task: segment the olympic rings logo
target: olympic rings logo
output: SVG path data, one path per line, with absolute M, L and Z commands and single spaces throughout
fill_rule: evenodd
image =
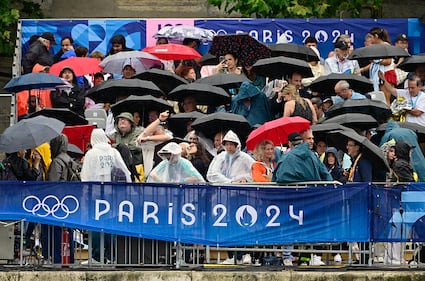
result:
M 75 196 L 69 195 L 66 196 L 61 200 L 57 197 L 53 195 L 48 195 L 41 201 L 37 196 L 31 195 L 25 198 L 22 203 L 23 209 L 28 212 L 41 217 L 46 217 L 50 215 L 57 219 L 65 219 L 71 214 L 75 213 L 79 208 L 79 201 Z M 70 208 L 67 204 L 71 204 Z

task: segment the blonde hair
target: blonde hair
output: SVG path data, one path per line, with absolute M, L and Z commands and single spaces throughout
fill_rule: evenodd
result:
M 290 94 L 292 95 L 292 99 L 297 103 L 301 104 L 301 105 L 305 110 L 307 106 L 307 102 L 299 95 L 297 88 L 294 85 L 290 84 L 289 84 L 284 88 L 282 89 L 282 93 L 285 95 Z
M 265 149 L 266 145 L 272 145 L 274 148 L 274 144 L 271 140 L 267 140 L 267 139 L 258 143 L 255 148 L 253 152 L 254 159 L 260 161 L 265 161 L 268 159 L 265 159 Z

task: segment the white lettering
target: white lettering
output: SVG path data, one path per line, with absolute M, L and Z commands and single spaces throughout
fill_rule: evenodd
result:
M 173 220 L 173 211 L 172 206 L 173 208 L 173 203 L 169 203 L 168 214 L 168 224 L 171 225 Z
M 181 220 L 183 224 L 188 226 L 192 225 L 196 222 L 196 218 L 195 215 L 188 210 L 189 209 L 193 211 L 196 209 L 194 205 L 190 203 L 189 203 L 182 205 L 182 213 L 186 216 L 190 218 L 189 222 L 185 217 L 181 218 Z
M 273 42 L 272 36 L 273 34 L 271 30 L 263 30 L 263 41 L 264 43 L 271 42 L 269 43 Z
M 110 208 L 110 203 L 108 201 L 104 200 L 98 200 L 97 198 L 95 208 L 95 220 L 99 220 L 100 216 L 101 216 L 109 212 Z M 100 206 L 101 204 L 105 206 L 106 207 L 102 210 L 100 210 Z
M 219 215 L 219 216 L 215 222 L 214 221 L 213 226 L 218 226 L 223 227 L 227 226 L 227 224 L 226 222 L 222 222 L 223 218 L 225 217 L 227 213 L 227 209 L 225 205 L 221 204 L 218 204 L 214 206 L 213 211 L 213 215 L 215 216 Z M 220 215 L 218 214 L 221 213 Z M 222 212 L 219 212 L 220 211 Z
M 290 217 L 299 222 L 299 225 L 303 225 L 303 210 L 299 210 L 299 214 L 297 217 L 294 213 L 294 209 L 293 205 L 289 205 L 289 213 Z
M 280 226 L 280 224 L 279 222 L 275 222 L 278 217 L 279 217 L 280 213 L 280 209 L 279 207 L 275 205 L 272 205 L 267 207 L 266 212 L 267 217 L 271 217 L 270 221 L 266 224 L 266 227 L 276 227 Z M 273 213 L 273 217 L 272 215 Z
M 127 217 L 129 222 L 133 222 L 134 207 L 132 203 L 132 202 L 125 200 L 126 201 L 122 201 L 119 205 L 119 209 L 118 216 L 119 216 L 118 221 L 121 222 L 123 221 L 123 216 Z M 126 211 L 124 210 L 124 206 L 128 206 L 128 211 Z
M 159 220 L 157 216 L 156 216 L 158 212 L 158 206 L 156 203 L 152 202 L 144 202 L 143 209 L 143 223 L 147 223 L 149 219 L 153 219 L 155 224 L 159 224 Z M 153 211 L 149 213 L 148 212 L 149 207 L 152 207 Z

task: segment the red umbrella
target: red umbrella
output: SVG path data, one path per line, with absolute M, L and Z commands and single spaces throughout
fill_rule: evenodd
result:
M 81 57 L 70 57 L 72 58 L 65 59 L 59 62 L 52 65 L 49 71 L 49 73 L 59 76 L 60 72 L 66 67 L 71 68 L 74 72 L 76 76 L 80 76 L 88 74 L 96 73 L 102 71 L 102 69 L 99 65 L 99 60 L 95 58 Z
M 279 145 L 287 143 L 287 139 L 289 134 L 293 132 L 300 132 L 306 130 L 310 128 L 310 121 L 298 116 L 292 117 L 282 117 L 265 123 L 258 128 L 251 132 L 248 137 L 246 143 L 248 150 L 253 150 L 257 144 L 261 141 L 265 139 L 271 140 L 275 145 Z
M 188 60 L 202 57 L 196 50 L 190 47 L 184 45 L 176 44 L 162 44 L 160 45 L 152 46 L 144 48 L 142 51 L 154 55 L 160 59 L 167 60 Z

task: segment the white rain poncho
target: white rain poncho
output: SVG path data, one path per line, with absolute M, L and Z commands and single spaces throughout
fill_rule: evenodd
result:
M 185 159 L 181 157 L 181 148 L 178 144 L 174 142 L 170 142 L 161 149 L 158 154 L 163 160 L 151 171 L 147 179 L 147 182 L 165 183 L 201 183 L 205 182 L 202 176 L 196 169 L 189 160 Z
M 245 152 L 240 151 L 241 144 L 239 138 L 234 132 L 230 130 L 226 134 L 223 139 L 223 143 L 226 141 L 230 141 L 237 144 L 237 148 L 235 152 L 231 154 L 226 151 L 221 152 L 221 153 L 214 157 L 209 167 L 207 174 L 207 178 L 209 182 L 216 183 L 229 183 L 236 182 L 240 180 L 245 180 L 250 183 L 252 179 L 251 167 L 254 161 L 254 159 Z
M 92 148 L 85 155 L 81 173 L 81 181 L 92 181 L 111 182 L 111 172 L 113 168 L 117 168 L 123 171 L 125 174 L 127 182 L 131 182 L 131 174 L 122 158 L 120 153 L 110 145 L 109 141 L 103 129 L 93 129 L 91 136 L 91 142 Z

